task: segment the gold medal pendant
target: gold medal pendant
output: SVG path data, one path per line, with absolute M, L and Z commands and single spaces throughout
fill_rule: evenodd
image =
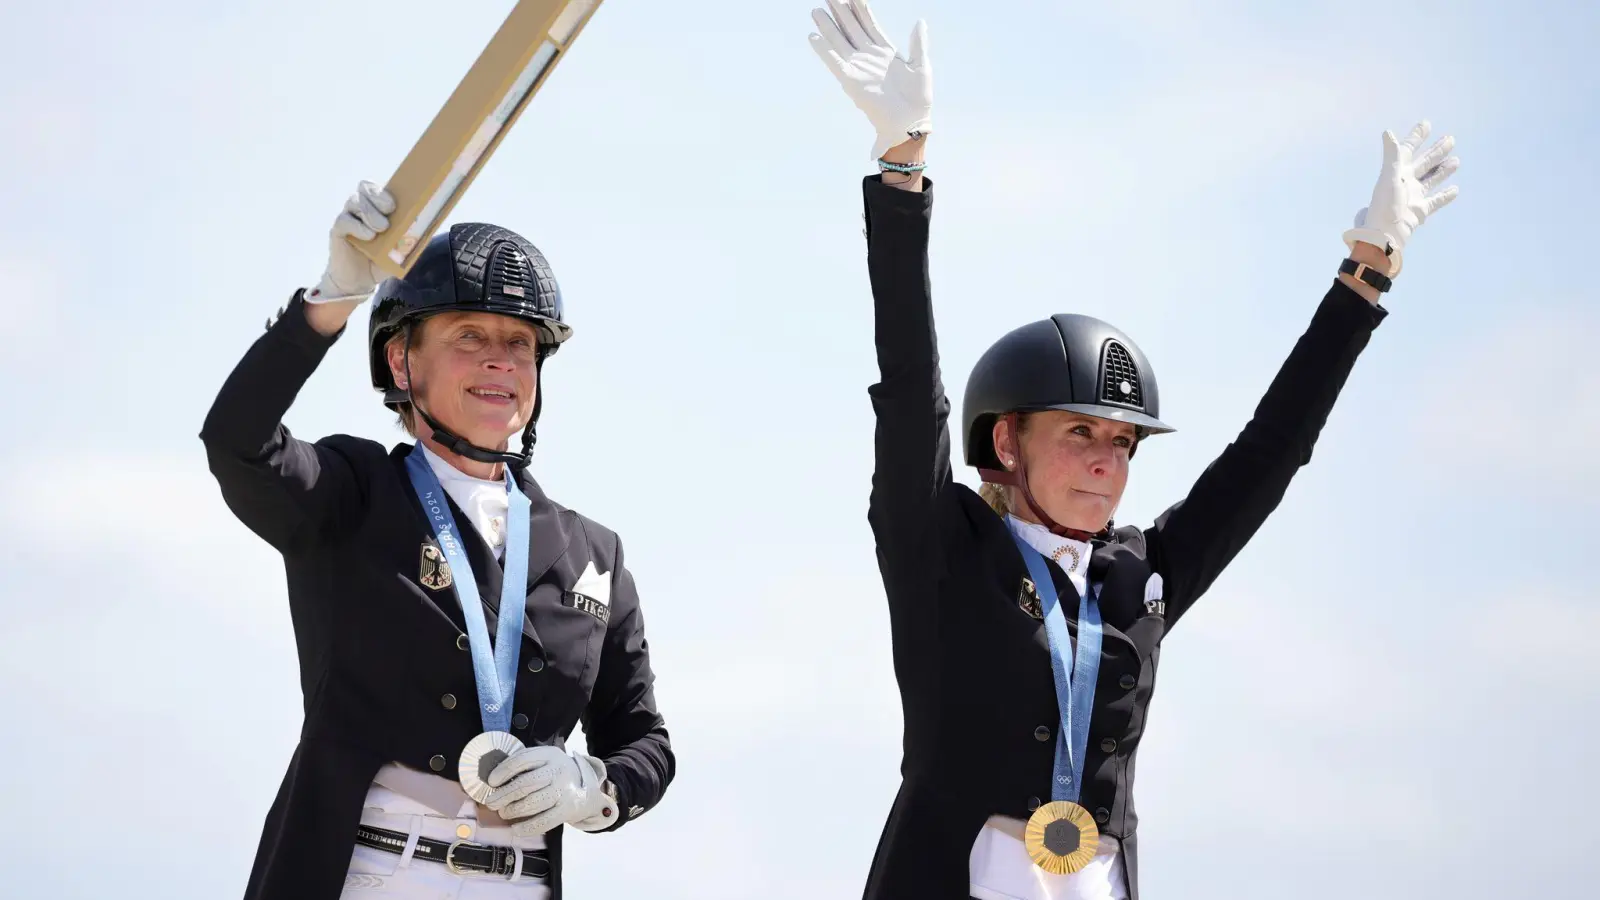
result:
M 1093 819 L 1084 807 L 1068 801 L 1055 801 L 1040 806 L 1029 819 L 1025 834 L 1025 845 L 1032 860 L 1040 868 L 1053 874 L 1070 874 L 1080 871 L 1095 857 L 1099 843 L 1099 831 Z

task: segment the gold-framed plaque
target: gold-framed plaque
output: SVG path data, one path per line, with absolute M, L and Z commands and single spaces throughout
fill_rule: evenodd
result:
M 603 0 L 519 0 L 506 19 L 384 187 L 396 202 L 387 230 L 371 241 L 347 238 L 365 257 L 391 276 L 404 277 L 424 247 L 562 58 L 567 54 Z

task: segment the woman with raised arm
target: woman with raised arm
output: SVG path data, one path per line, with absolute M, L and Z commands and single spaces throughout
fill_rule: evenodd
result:
M 338 897 L 560 899 L 562 830 L 613 831 L 658 803 L 674 774 L 675 760 L 656 701 L 639 599 L 616 533 L 548 498 L 528 471 L 544 389 L 541 367 L 572 335 L 556 280 L 543 254 L 522 236 L 494 224 L 458 223 L 432 238 L 404 278 L 385 278 L 350 242 L 385 231 L 395 203 L 388 193 L 364 181 L 332 225 L 328 266 L 315 288 L 299 290 L 228 376 L 203 425 L 201 439 L 227 505 L 244 524 L 283 555 L 305 713 L 300 740 L 265 824 L 245 896 L 254 900 L 331 900 Z M 416 442 L 388 447 L 341 433 L 310 442 L 293 437 L 282 422 L 293 400 L 369 294 L 372 300 L 365 345 L 372 385 Z M 581 721 L 589 752 L 569 752 L 564 744 Z
M 1425 151 L 1426 122 L 1401 141 L 1385 132 L 1382 168 L 1370 202 L 1344 237 L 1349 257 L 1329 263 L 1330 284 L 1248 423 L 1185 496 L 1144 528 L 1112 524 L 1135 452 L 1145 438 L 1174 430 L 1161 419 L 1154 368 L 1131 338 L 1110 323 L 1064 312 L 1008 331 L 981 356 L 968 380 L 958 434 L 965 463 L 978 469 L 983 485 L 977 492 L 953 480 L 947 400 L 938 363 L 927 253 L 934 184 L 924 173 L 933 91 L 925 25 L 919 22 L 901 59 L 863 0 L 828 0 L 829 10 L 814 10 L 813 49 L 877 130 L 872 155 L 881 171 L 864 179 L 868 258 L 880 379 L 869 391 L 877 421 L 869 517 L 890 610 L 894 662 L 904 717 L 902 784 L 877 848 L 865 892 L 867 900 L 1138 898 L 1133 777 L 1162 640 L 1259 529 L 1304 464 L 1353 365 L 1387 312 L 1378 302 L 1400 270 L 1403 248 L 1422 221 L 1455 197 L 1457 188 L 1434 191 L 1457 167 L 1448 136 Z

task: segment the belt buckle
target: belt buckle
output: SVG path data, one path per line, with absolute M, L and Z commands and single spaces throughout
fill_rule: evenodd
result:
M 508 848 L 483 847 L 492 851 L 491 867 L 487 870 L 465 869 L 457 865 L 453 859 L 453 854 L 456 849 L 471 842 L 459 839 L 451 842 L 447 849 L 444 863 L 450 872 L 459 876 L 482 875 L 503 875 L 507 881 L 513 880 L 516 871 L 515 860 L 515 851 Z

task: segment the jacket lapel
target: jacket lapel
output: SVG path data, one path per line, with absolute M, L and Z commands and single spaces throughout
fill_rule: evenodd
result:
M 560 508 L 549 499 L 535 480 L 525 469 L 521 474 L 519 483 L 530 501 L 530 522 L 527 591 L 532 594 L 533 589 L 557 561 L 565 554 L 572 537 Z
M 1137 565 L 1127 565 L 1121 555 L 1135 556 L 1120 545 L 1096 543 L 1090 555 L 1088 579 L 1090 584 L 1103 583 L 1099 594 L 1104 636 L 1135 646 L 1123 630 L 1131 620 L 1124 612 L 1126 604 L 1123 582 L 1131 578 L 1142 588 Z M 1020 599 L 1024 591 L 1024 583 L 1031 581 L 1026 563 L 1008 525 L 997 516 L 988 516 L 979 527 L 987 532 L 990 551 L 988 555 L 998 583 L 1016 587 L 1008 589 Z M 1079 594 L 1063 569 L 1047 558 L 1045 563 L 1050 572 L 1070 633 L 1076 637 Z M 1048 649 L 1048 640 L 1042 619 L 1036 618 L 1035 642 Z
M 1148 562 L 1128 547 L 1118 543 L 1096 543 L 1090 559 L 1089 578 L 1102 584 L 1100 596 L 1103 619 L 1121 629 L 1128 629 L 1143 613 L 1143 590 L 1149 571 Z
M 535 587 L 567 550 L 571 537 L 560 508 L 551 501 L 525 469 L 520 475 L 519 483 L 530 502 L 528 581 L 523 596 L 531 595 Z M 503 567 L 486 542 L 448 493 L 446 498 L 454 518 L 459 539 L 468 559 L 485 611 L 486 624 L 492 637 L 496 633 L 503 583 Z M 412 445 L 400 445 L 393 451 L 391 458 L 408 490 L 409 500 L 424 534 L 430 539 L 434 538 L 432 527 L 414 492 L 405 465 L 405 457 Z M 465 632 L 465 622 L 460 606 L 459 596 L 452 590 L 450 609 L 439 609 L 458 628 Z M 542 650 L 542 645 L 531 615 L 524 615 L 522 633 Z

